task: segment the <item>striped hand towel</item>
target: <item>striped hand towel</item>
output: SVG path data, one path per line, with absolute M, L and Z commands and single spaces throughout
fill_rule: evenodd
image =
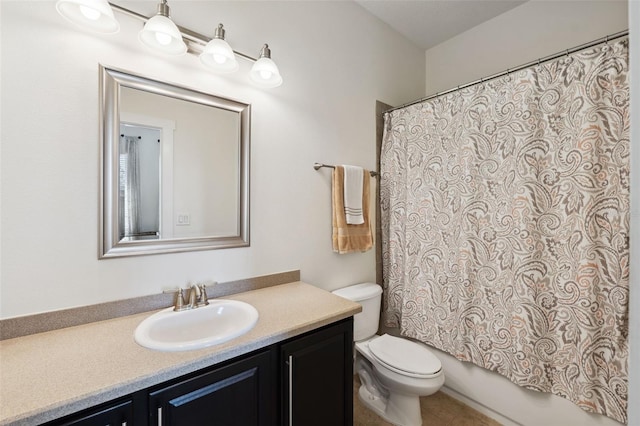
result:
M 364 223 L 362 204 L 363 200 L 363 180 L 364 170 L 362 167 L 347 165 L 343 165 L 344 171 L 344 210 L 346 218 L 346 223 L 352 225 Z
M 342 254 L 367 251 L 373 247 L 374 241 L 370 219 L 370 214 L 369 210 L 370 204 L 370 177 L 368 171 L 364 170 L 361 172 L 363 177 L 363 188 L 361 196 L 363 223 L 350 225 L 346 221 L 344 205 L 344 168 L 341 166 L 336 166 L 332 175 L 332 241 L 333 251 Z

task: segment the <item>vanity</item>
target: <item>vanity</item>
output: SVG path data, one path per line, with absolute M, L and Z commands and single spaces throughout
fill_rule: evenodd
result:
M 300 281 L 296 278 L 247 291 L 235 287 L 220 298 L 247 303 L 254 314 L 247 329 L 212 346 L 176 351 L 138 344 L 136 329 L 162 305 L 145 305 L 141 310 L 139 299 L 170 295 L 154 295 L 65 310 L 3 320 L 0 347 L 0 425 L 188 425 L 351 425 L 353 421 L 353 316 L 362 310 L 360 305 Z M 98 244 L 98 259 L 249 247 L 251 108 L 250 104 L 101 65 L 99 69 L 100 119 L 100 192 Z M 166 323 L 178 340 L 206 323 L 178 322 L 187 312 L 172 312 Z M 109 311 L 114 305 L 128 313 L 112 315 Z M 231 328 L 238 327 L 242 316 L 230 319 Z M 206 325 L 222 326 L 215 320 L 207 319 Z M 203 313 L 207 306 L 186 311 Z
M 0 398 L 2 402 L 0 424 L 33 425 L 200 425 L 213 424 L 236 425 L 352 425 L 352 369 L 353 315 L 361 311 L 360 305 L 303 282 L 293 282 L 227 296 L 223 298 L 249 303 L 259 311 L 259 319 L 255 327 L 244 335 L 210 348 L 179 352 L 154 351 L 138 345 L 133 338 L 136 327 L 149 316 L 149 312 L 11 339 L 0 342 Z

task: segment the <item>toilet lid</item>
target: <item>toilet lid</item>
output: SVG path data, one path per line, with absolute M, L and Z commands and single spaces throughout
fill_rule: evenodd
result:
M 394 370 L 398 370 L 399 373 L 407 373 L 413 375 L 426 376 L 430 376 L 437 373 L 441 370 L 441 363 L 437 357 L 423 345 L 404 339 L 385 334 L 369 342 L 369 348 L 373 356 L 379 361 Z

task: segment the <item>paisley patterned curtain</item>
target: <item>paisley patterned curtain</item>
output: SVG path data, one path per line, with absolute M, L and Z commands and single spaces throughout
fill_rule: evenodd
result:
M 627 393 L 629 258 L 629 134 L 628 45 L 626 40 L 587 50 L 387 114 L 381 157 L 382 240 L 384 287 L 384 315 L 386 326 L 400 327 L 401 333 L 447 352 L 458 358 L 497 372 L 524 387 L 561 396 L 588 410 L 626 422 Z

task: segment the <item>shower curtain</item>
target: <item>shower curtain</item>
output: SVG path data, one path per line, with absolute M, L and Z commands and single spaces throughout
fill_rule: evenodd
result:
M 586 409 L 626 423 L 628 359 L 629 147 L 628 41 L 624 40 L 583 51 L 387 114 L 381 156 L 381 187 L 383 271 L 385 295 L 383 313 L 387 326 L 399 327 L 403 335 L 423 341 L 460 359 L 502 374 L 520 386 L 561 396 Z

